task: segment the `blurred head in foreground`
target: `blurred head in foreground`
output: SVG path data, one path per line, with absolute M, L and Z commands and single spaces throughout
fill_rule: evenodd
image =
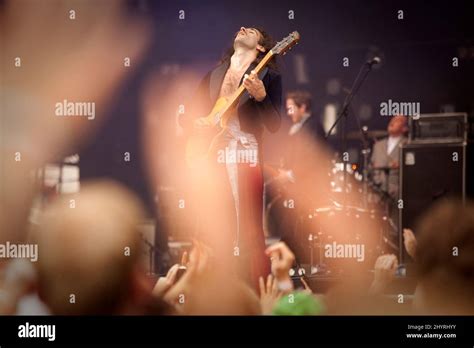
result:
M 135 313 L 146 300 L 147 294 L 145 272 L 139 260 L 141 253 L 137 228 L 142 218 L 142 206 L 137 198 L 118 184 L 102 181 L 83 185 L 79 194 L 61 197 L 47 208 L 39 228 L 34 237 L 39 249 L 38 263 L 39 295 L 50 308 L 53 314 L 64 315 L 78 315 Z
M 321 300 L 316 297 L 311 293 L 306 292 L 302 291 L 298 291 L 291 294 L 287 294 L 279 300 L 273 309 L 273 315 L 319 315 L 323 313 L 325 309 L 323 304 Z
M 416 310 L 423 313 L 432 314 L 474 314 L 474 202 L 467 201 L 464 206 L 461 201 L 451 200 L 445 200 L 437 203 L 422 217 L 416 230 L 418 243 L 417 248 L 417 263 L 419 275 L 419 284 L 415 298 Z

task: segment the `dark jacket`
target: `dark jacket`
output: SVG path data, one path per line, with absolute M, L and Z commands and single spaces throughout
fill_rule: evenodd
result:
M 286 150 L 284 155 L 285 159 L 285 165 L 288 169 L 297 170 L 298 167 L 294 161 L 299 159 L 310 158 L 313 156 L 312 149 L 315 143 L 326 143 L 325 138 L 325 133 L 320 121 L 319 120 L 316 115 L 311 115 L 304 123 L 300 130 L 295 135 L 288 135 L 285 145 Z M 302 172 L 299 176 L 303 176 Z
M 279 129 L 281 121 L 282 87 L 281 75 L 276 71 L 268 68 L 264 68 L 259 75 L 265 87 L 267 95 L 263 101 L 258 102 L 254 99 L 246 92 L 242 95 L 239 101 L 237 111 L 240 123 L 241 130 L 253 134 L 256 138 L 260 145 L 264 128 L 271 132 L 275 132 Z M 193 100 L 180 120 L 180 124 L 188 131 L 192 129 L 194 120 L 199 117 L 203 117 L 209 114 L 218 98 L 224 77 L 229 67 L 229 63 L 225 63 L 220 65 L 206 75 L 200 83 Z M 255 63 L 251 65 L 245 74 L 249 74 L 256 65 Z

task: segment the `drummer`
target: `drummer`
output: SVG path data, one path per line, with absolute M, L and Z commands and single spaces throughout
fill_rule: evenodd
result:
M 389 194 L 393 199 L 398 200 L 399 192 L 399 161 L 400 147 L 406 140 L 405 136 L 408 130 L 407 121 L 407 117 L 402 115 L 397 115 L 392 117 L 387 127 L 388 137 L 382 139 L 374 143 L 372 154 L 371 163 L 373 171 L 373 180 L 375 184 L 379 185 L 381 189 Z

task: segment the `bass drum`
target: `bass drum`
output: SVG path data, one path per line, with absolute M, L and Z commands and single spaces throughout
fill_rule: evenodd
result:
M 296 256 L 296 262 L 300 264 L 309 264 L 310 258 L 308 243 L 308 236 L 311 231 L 307 229 L 304 222 L 308 215 L 308 213 L 297 215 L 297 209 L 293 206 L 294 202 L 283 193 L 279 193 L 272 198 L 266 205 L 264 220 L 264 230 L 267 238 L 278 239 L 286 243 Z
M 352 206 L 341 207 L 335 206 L 328 206 L 315 209 L 313 213 L 307 217 L 312 231 L 308 238 L 308 245 L 311 250 L 311 269 L 324 269 L 327 274 L 340 275 L 360 271 L 364 272 L 373 268 L 376 258 L 384 252 L 384 238 L 387 228 L 387 218 L 377 210 L 369 210 Z

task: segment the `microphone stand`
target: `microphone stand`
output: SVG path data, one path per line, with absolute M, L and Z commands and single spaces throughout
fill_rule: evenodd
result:
M 156 274 L 154 272 L 153 262 L 154 258 L 155 246 L 146 239 L 143 234 L 140 234 L 140 236 L 143 242 L 147 245 L 148 249 L 149 257 L 149 270 L 148 275 L 152 276 L 152 275 Z
M 337 125 L 341 122 L 342 124 L 341 138 L 342 140 L 342 150 L 341 157 L 343 165 L 343 188 L 344 192 L 343 197 L 343 205 L 346 206 L 347 196 L 347 170 L 346 166 L 347 164 L 344 159 L 344 155 L 347 151 L 347 133 L 346 128 L 348 117 L 348 110 L 354 97 L 355 96 L 366 79 L 376 61 L 372 60 L 363 64 L 359 70 L 358 74 L 355 79 L 349 93 L 346 97 L 341 110 L 338 115 L 334 123 L 329 130 L 326 136 L 327 140 Z M 365 135 L 360 126 L 359 129 L 361 132 L 362 139 L 366 139 L 364 137 Z M 354 117 L 360 122 L 357 115 L 354 112 Z M 364 73 L 360 79 L 363 69 L 366 68 Z
M 359 131 L 362 135 L 361 140 L 362 145 L 363 165 L 363 207 L 366 210 L 368 206 L 368 176 L 369 156 L 371 152 L 370 144 L 368 134 L 368 126 L 362 126 L 359 117 L 353 110 L 350 106 L 350 110 L 356 119 Z

